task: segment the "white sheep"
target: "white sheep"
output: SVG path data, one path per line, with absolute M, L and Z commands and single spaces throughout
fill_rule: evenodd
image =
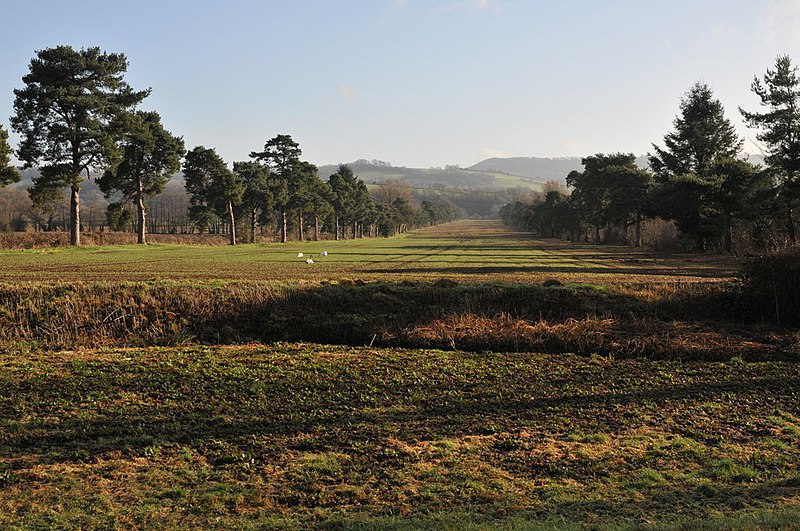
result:
M 299 252 L 297 255 L 298 258 L 302 258 L 304 256 L 303 252 Z
M 309 257 L 306 261 L 306 263 L 311 264 L 313 264 L 314 263 L 313 259 Z
M 323 251 L 319 254 L 324 257 L 328 256 L 328 252 L 327 251 Z

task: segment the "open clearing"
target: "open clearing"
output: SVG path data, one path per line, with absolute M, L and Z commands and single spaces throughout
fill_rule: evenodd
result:
M 249 244 L 236 246 L 138 245 L 0 251 L 0 282 L 34 281 L 39 282 L 183 280 L 206 281 L 317 281 L 350 278 L 386 281 L 452 279 L 471 282 L 539 282 L 551 278 L 564 282 L 587 283 L 698 282 L 730 278 L 737 266 L 732 261 L 720 258 L 694 255 L 669 255 L 627 247 L 584 245 L 551 240 L 532 240 L 529 235 L 507 229 L 497 222 L 468 220 L 421 230 L 395 237 L 279 244 Z M 307 257 L 313 257 L 315 264 L 306 264 Z M 327 257 L 319 256 L 323 249 L 329 253 Z
M 727 289 L 737 267 L 732 259 L 693 255 L 675 256 L 628 248 L 536 240 L 489 222 L 465 221 L 392 238 L 222 247 L 155 245 L 0 251 L 0 528 L 179 528 L 542 529 L 613 528 L 796 529 L 800 513 L 800 334 L 756 319 L 738 290 Z

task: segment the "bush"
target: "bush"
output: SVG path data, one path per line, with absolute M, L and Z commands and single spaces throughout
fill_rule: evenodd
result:
M 772 321 L 781 325 L 796 326 L 800 325 L 800 259 L 800 249 L 795 248 L 788 250 L 759 257 L 750 261 L 743 269 L 743 277 L 746 296 L 756 318 L 760 316 L 762 320 Z

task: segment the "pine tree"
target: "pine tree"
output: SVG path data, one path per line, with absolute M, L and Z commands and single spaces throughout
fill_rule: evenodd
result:
M 656 210 L 662 217 L 675 220 L 681 231 L 693 237 L 698 250 L 703 249 L 707 238 L 714 235 L 713 222 L 718 214 L 713 209 L 713 196 L 714 176 L 710 168 L 719 160 L 734 158 L 740 153 L 743 142 L 737 135 L 733 126 L 724 115 L 724 110 L 719 100 L 715 99 L 709 87 L 702 83 L 695 83 L 683 97 L 680 104 L 680 113 L 673 122 L 675 130 L 664 137 L 664 149 L 653 144 L 655 153 L 648 156 L 650 165 L 656 176 L 657 184 L 655 204 Z
M 203 223 L 207 222 L 209 214 L 213 213 L 222 218 L 226 217 L 230 228 L 229 239 L 231 245 L 237 245 L 235 209 L 241 202 L 245 187 L 241 179 L 229 169 L 223 160 L 219 157 L 214 149 L 198 146 L 186 154 L 184 165 L 184 173 L 187 193 L 191 194 L 191 206 L 190 214 L 196 222 Z
M 800 195 L 800 80 L 797 67 L 793 65 L 789 56 L 780 56 L 776 58 L 775 70 L 768 69 L 762 81 L 755 77 L 750 89 L 756 94 L 767 111 L 763 113 L 749 112 L 739 108 L 747 124 L 762 130 L 756 137 L 766 145 L 767 153 L 765 160 L 768 169 L 777 181 L 779 196 L 785 208 L 786 223 L 789 240 L 792 246 L 797 245 L 796 227 L 794 210 Z
M 123 194 L 123 204 L 133 200 L 137 209 L 137 223 L 138 243 L 146 244 L 146 215 L 145 198 L 161 193 L 169 180 L 180 168 L 180 161 L 185 152 L 183 140 L 174 136 L 162 126 L 159 113 L 140 111 L 125 117 L 124 136 L 121 143 L 122 157 L 121 161 L 106 171 L 98 181 L 99 187 L 108 197 L 119 191 Z
M 15 89 L 14 114 L 11 119 L 12 128 L 22 136 L 18 156 L 28 165 L 39 164 L 40 174 L 30 192 L 35 204 L 43 198 L 53 198 L 64 188 L 70 188 L 70 241 L 72 245 L 80 245 L 80 191 L 85 173 L 111 166 L 120 157 L 116 144 L 120 131 L 115 125 L 122 115 L 129 112 L 149 94 L 149 90 L 135 91 L 122 79 L 128 65 L 125 54 L 103 52 L 97 47 L 76 51 L 67 45 L 39 51 L 29 64 L 29 74 L 23 77 L 25 88 Z
M 9 166 L 10 162 L 10 156 L 12 151 L 8 143 L 8 133 L 0 124 L 0 188 L 1 188 L 9 184 L 19 182 L 21 177 L 16 168 Z
M 300 178 L 301 166 L 300 156 L 302 152 L 298 143 L 293 140 L 290 135 L 278 135 L 265 143 L 264 150 L 260 152 L 251 152 L 250 157 L 263 164 L 269 169 L 272 178 L 275 182 L 273 186 L 273 195 L 274 205 L 279 214 L 280 236 L 281 243 L 285 243 L 287 239 L 287 222 L 288 212 L 292 208 L 294 181 Z

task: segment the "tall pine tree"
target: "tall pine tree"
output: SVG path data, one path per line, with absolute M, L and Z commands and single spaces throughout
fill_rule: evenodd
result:
M 696 249 L 702 250 L 708 237 L 715 235 L 714 222 L 718 212 L 714 211 L 713 198 L 715 179 L 711 168 L 718 160 L 734 158 L 740 153 L 743 142 L 737 135 L 733 126 L 725 116 L 722 104 L 714 98 L 711 89 L 705 84 L 696 82 L 683 97 L 680 104 L 680 112 L 673 122 L 675 130 L 665 135 L 663 148 L 653 144 L 654 154 L 648 155 L 650 165 L 656 176 L 657 186 L 655 204 L 657 212 L 663 217 L 675 220 L 680 230 L 694 238 Z
M 9 166 L 10 162 L 10 156 L 12 151 L 8 143 L 8 132 L 0 124 L 0 188 L 12 183 L 19 182 L 21 177 L 16 168 Z
M 786 223 L 789 240 L 792 246 L 797 245 L 795 214 L 794 210 L 800 197 L 800 80 L 797 67 L 793 66 L 790 57 L 785 55 L 777 57 L 774 71 L 768 69 L 762 81 L 756 77 L 751 86 L 752 91 L 758 96 L 766 112 L 760 113 L 739 109 L 748 125 L 762 130 L 756 137 L 766 145 L 767 153 L 765 159 L 768 169 L 777 181 L 779 196 L 785 208 Z
M 29 64 L 29 73 L 23 77 L 24 89 L 15 89 L 14 114 L 11 119 L 12 128 L 22 136 L 17 156 L 29 166 L 38 164 L 40 172 L 30 192 L 35 203 L 37 196 L 52 197 L 65 188 L 70 189 L 70 243 L 80 246 L 80 191 L 85 174 L 112 166 L 120 158 L 116 142 L 120 132 L 114 125 L 124 113 L 129 112 L 149 94 L 149 90 L 135 91 L 122 79 L 128 65 L 125 54 L 103 52 L 97 47 L 77 51 L 68 46 L 60 46 L 39 51 Z
M 108 197 L 119 191 L 123 194 L 123 202 L 133 201 L 137 209 L 137 221 L 138 243 L 146 244 L 146 198 L 161 193 L 169 180 L 180 168 L 180 162 L 185 152 L 183 139 L 174 136 L 162 126 L 159 113 L 138 111 L 125 117 L 124 136 L 121 143 L 122 159 L 118 164 L 107 170 L 98 181 L 99 187 Z
M 267 167 L 274 181 L 273 190 L 273 196 L 274 206 L 279 215 L 280 235 L 280 242 L 284 244 L 287 240 L 287 224 L 288 212 L 294 205 L 293 200 L 294 182 L 303 178 L 303 169 L 300 159 L 302 152 L 298 143 L 294 141 L 290 135 L 278 135 L 265 143 L 264 150 L 260 152 L 251 152 L 249 156 Z

